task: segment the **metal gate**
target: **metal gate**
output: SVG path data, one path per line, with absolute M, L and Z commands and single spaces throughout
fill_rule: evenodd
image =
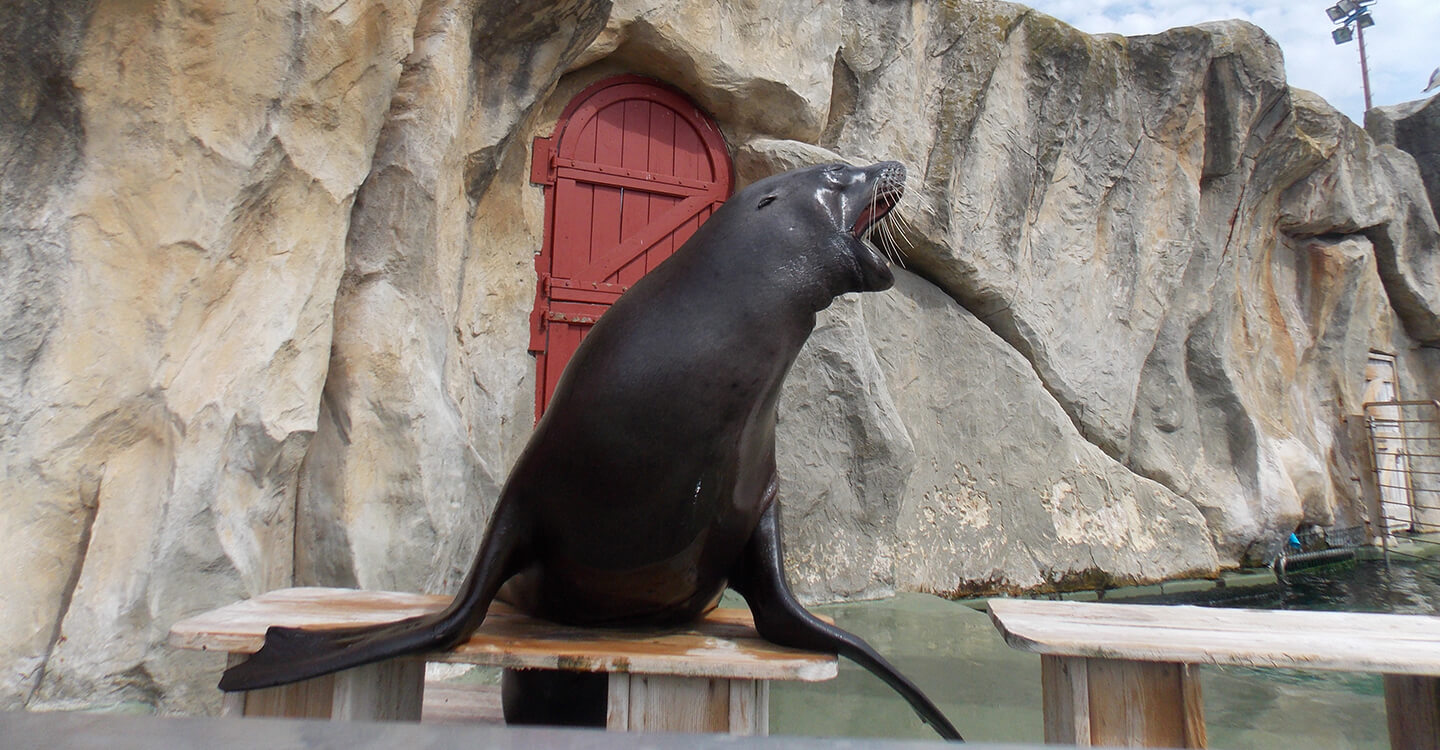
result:
M 1415 535 L 1440 532 L 1440 401 L 1401 401 L 1368 402 L 1363 405 L 1378 493 L 1378 516 L 1381 521 L 1378 531 L 1387 539 L 1397 534 Z
M 545 244 L 536 259 L 538 286 L 531 322 L 530 351 L 537 357 L 536 416 L 542 414 L 564 366 L 592 325 L 629 286 L 675 251 L 731 193 L 731 163 L 722 137 L 714 122 L 682 94 L 654 80 L 631 75 L 604 80 L 582 91 L 563 111 L 552 137 L 534 139 L 531 181 L 546 186 Z

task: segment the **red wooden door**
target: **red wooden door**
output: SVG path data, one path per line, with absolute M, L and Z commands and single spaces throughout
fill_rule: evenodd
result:
M 531 323 L 531 351 L 537 359 L 537 418 L 543 411 L 563 368 L 591 326 L 628 287 L 675 251 L 731 193 L 731 164 L 721 134 L 711 119 L 680 93 L 652 80 L 631 75 L 603 80 L 580 93 L 562 113 L 552 137 L 535 139 L 532 155 L 532 182 L 545 185 L 546 207 L 545 242 L 536 260 L 539 283 Z

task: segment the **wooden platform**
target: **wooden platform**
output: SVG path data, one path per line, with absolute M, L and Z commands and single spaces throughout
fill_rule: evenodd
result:
M 562 669 L 610 673 L 608 725 L 611 729 L 727 732 L 739 734 L 765 734 L 768 730 L 768 682 L 775 679 L 817 681 L 836 676 L 836 657 L 778 647 L 759 638 L 748 610 L 721 609 L 689 627 L 663 630 L 605 630 L 568 627 L 529 618 L 497 602 L 471 640 L 449 651 L 384 662 L 277 688 L 227 694 L 226 713 L 233 715 L 289 716 L 419 720 L 424 691 L 424 662 L 433 661 L 520 668 Z M 318 628 L 387 622 L 442 609 L 449 597 L 320 588 L 296 588 L 275 591 L 178 622 L 171 629 L 169 643 L 175 647 L 226 652 L 234 663 L 259 649 L 270 625 Z
M 1385 675 L 1387 715 L 1392 748 L 1410 750 L 1440 750 L 1440 617 L 1406 615 L 1226 609 L 1185 606 L 1128 605 L 1026 600 L 991 600 L 989 614 L 1011 647 L 1041 654 L 1046 741 L 1052 743 L 1165 747 L 1205 747 L 1206 739 L 1196 664 L 1209 664 L 1380 673 Z

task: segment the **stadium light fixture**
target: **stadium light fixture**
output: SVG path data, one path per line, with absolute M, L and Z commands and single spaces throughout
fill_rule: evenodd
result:
M 1342 45 L 1356 38 L 1358 44 L 1360 57 L 1365 110 L 1372 109 L 1372 103 L 1364 38 L 1363 29 L 1374 26 L 1375 22 L 1368 9 L 1377 0 L 1339 0 L 1336 4 L 1326 9 L 1327 17 L 1339 27 L 1332 30 L 1332 39 L 1336 45 Z

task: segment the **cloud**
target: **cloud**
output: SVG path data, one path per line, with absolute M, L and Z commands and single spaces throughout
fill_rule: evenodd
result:
M 1189 0 L 1034 0 L 1028 5 L 1090 33 L 1150 34 L 1175 27 L 1222 19 L 1244 19 L 1262 28 L 1280 44 L 1285 57 L 1287 78 L 1292 86 L 1317 92 L 1356 122 L 1363 120 L 1363 100 L 1357 42 L 1336 46 L 1329 35 L 1333 26 L 1324 13 L 1333 0 L 1294 2 L 1287 0 L 1239 0 L 1208 2 Z M 1431 71 L 1440 63 L 1440 4 L 1433 0 L 1380 0 L 1371 9 L 1377 25 L 1365 31 L 1374 105 L 1381 106 L 1419 99 Z

